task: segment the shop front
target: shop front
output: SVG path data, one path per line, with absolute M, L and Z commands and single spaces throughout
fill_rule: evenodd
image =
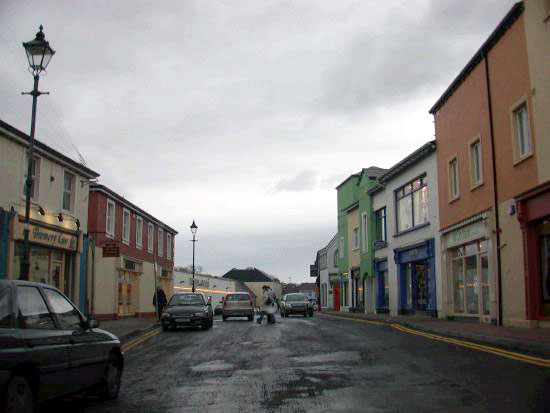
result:
M 45 224 L 34 223 L 29 225 L 29 236 L 30 254 L 29 281 L 49 284 L 64 292 L 74 302 L 78 302 L 78 295 L 79 277 L 76 270 L 79 266 L 78 254 L 79 246 L 79 232 L 56 227 Z M 9 268 L 9 275 L 14 279 L 19 279 L 21 271 L 21 263 L 24 252 L 23 222 L 14 222 L 10 252 L 11 258 Z
M 364 280 L 360 273 L 360 268 L 356 267 L 351 269 L 351 291 L 352 295 L 351 300 L 351 310 L 354 312 L 364 312 L 364 304 L 365 306 L 364 293 L 365 286 Z
M 535 188 L 523 194 L 516 199 L 517 216 L 520 223 L 523 236 L 523 248 L 526 279 L 526 319 L 535 320 L 548 324 L 550 320 L 550 182 Z
M 489 227 L 486 219 L 480 219 L 464 226 L 442 234 L 442 240 L 444 259 L 445 263 L 443 267 L 446 272 L 446 280 L 449 287 L 447 313 L 453 316 L 477 318 L 485 322 L 493 322 L 493 298 L 494 294 L 491 259 Z
M 399 298 L 398 303 L 398 314 L 426 314 L 437 318 L 437 307 L 435 265 L 434 239 L 430 239 L 411 246 L 394 249 L 394 257 L 397 268 Z
M 336 311 L 340 311 L 340 278 L 338 274 L 329 274 L 329 283 L 331 288 L 329 289 L 328 293 L 330 297 L 329 299 L 332 304 L 332 308 Z
M 377 286 L 376 307 L 376 313 L 389 313 L 389 295 L 388 272 L 388 261 L 386 257 L 382 259 L 375 259 L 375 270 Z

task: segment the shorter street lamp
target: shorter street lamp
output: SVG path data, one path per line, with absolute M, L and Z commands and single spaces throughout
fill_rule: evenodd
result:
M 190 227 L 193 237 L 194 238 L 190 241 L 194 243 L 193 244 L 192 273 L 193 280 L 192 287 L 192 291 L 194 294 L 195 290 L 195 244 L 196 240 L 195 237 L 198 227 L 195 223 L 194 219 Z

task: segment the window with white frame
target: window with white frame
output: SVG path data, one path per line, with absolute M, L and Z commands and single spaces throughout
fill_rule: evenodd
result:
M 339 251 L 337 248 L 334 252 L 333 257 L 333 267 L 338 267 L 339 265 Z
M 137 215 L 136 222 L 136 246 L 139 250 L 140 249 L 142 248 L 143 234 L 143 221 L 142 217 L 138 216 Z
M 524 158 L 532 154 L 530 132 L 527 107 L 526 103 L 522 103 L 518 108 L 514 110 L 515 133 L 516 141 L 516 151 L 518 160 Z
M 480 138 L 476 138 L 470 145 L 470 160 L 471 168 L 470 172 L 471 180 L 471 187 L 477 187 L 483 183 L 482 159 L 481 152 L 481 145 Z
M 344 237 L 341 237 L 339 243 L 339 255 L 341 259 L 344 257 Z
M 63 187 L 62 202 L 62 208 L 64 211 L 73 212 L 74 208 L 75 194 L 75 179 L 76 181 L 75 175 L 67 171 L 64 171 Z
M 106 214 L 106 235 L 111 238 L 114 238 L 115 232 L 115 204 L 112 200 L 108 199 L 107 201 Z
M 31 167 L 31 188 L 30 192 L 32 201 L 38 202 L 39 193 L 40 173 L 40 158 L 36 156 L 33 156 L 33 161 Z M 28 170 L 28 153 L 25 153 L 24 169 L 23 174 L 23 196 L 26 196 L 26 182 Z
M 153 253 L 154 241 L 154 227 L 152 223 L 148 223 L 147 231 L 148 243 L 148 251 L 149 253 Z
M 357 227 L 353 229 L 352 234 L 352 249 L 355 250 L 359 248 L 359 228 Z
M 455 157 L 451 159 L 448 163 L 448 167 L 449 189 L 449 200 L 452 201 L 459 198 L 459 174 L 458 163 L 458 159 L 455 155 Z
M 158 231 L 158 256 L 161 257 L 163 256 L 163 238 L 164 232 L 162 228 L 159 228 Z
M 426 174 L 414 180 L 399 188 L 395 192 L 397 219 L 397 233 L 401 232 L 428 222 L 428 183 Z
M 386 206 L 375 211 L 375 241 L 380 241 L 387 242 L 386 219 Z
M 168 259 L 171 259 L 172 255 L 172 237 L 170 233 L 167 233 L 166 236 L 166 255 Z
M 361 230 L 362 248 L 363 252 L 367 252 L 368 250 L 368 222 L 367 217 L 368 219 L 368 215 L 366 212 L 362 213 L 361 224 Z
M 122 241 L 127 244 L 129 244 L 130 238 L 130 211 L 125 208 L 123 210 L 123 220 L 122 237 Z

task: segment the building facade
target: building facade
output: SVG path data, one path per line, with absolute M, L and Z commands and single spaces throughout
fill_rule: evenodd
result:
M 339 285 L 332 292 L 338 296 L 334 307 L 340 309 L 340 311 L 348 311 L 353 308 L 352 297 L 354 296 L 351 285 L 351 280 L 357 278 L 360 273 L 360 260 L 359 251 L 354 244 L 354 239 L 358 239 L 358 214 L 359 204 L 358 200 L 359 190 L 358 183 L 361 173 L 357 173 L 350 176 L 339 185 L 337 187 L 337 213 L 338 227 L 339 275 Z
M 374 268 L 376 276 L 375 306 L 378 312 L 388 312 L 393 315 L 404 314 L 427 314 L 434 317 L 443 316 L 440 271 L 437 174 L 435 153 L 436 149 L 435 142 L 431 140 L 391 168 L 378 179 L 379 185 L 369 191 L 373 198 L 375 237 L 373 245 L 375 252 Z
M 194 283 L 196 292 L 201 292 L 206 296 L 212 298 L 212 304 L 214 307 L 219 304 L 222 304 L 222 300 L 228 293 L 237 292 L 249 292 L 243 285 L 233 280 L 221 277 L 217 277 L 209 274 L 195 274 L 195 279 Z M 193 276 L 192 272 L 174 269 L 173 274 L 173 283 L 174 293 L 183 292 L 192 292 L 193 288 Z
M 84 311 L 86 306 L 86 282 L 85 271 L 82 271 L 83 257 L 82 253 L 86 251 L 88 224 L 88 199 L 90 182 L 100 175 L 39 141 L 35 140 L 32 170 L 31 202 L 29 235 L 30 247 L 30 259 L 29 280 L 49 284 L 61 290 Z M 23 242 L 26 192 L 25 187 L 28 159 L 29 136 L 4 122 L 0 121 L 0 171 L 3 177 L 0 192 L 0 220 L 0 275 L 6 278 L 15 279 L 20 277 Z
M 89 229 L 90 239 L 88 274 L 90 311 L 96 319 L 106 320 L 129 316 L 142 317 L 151 317 L 155 315 L 155 308 L 152 303 L 156 285 L 160 286 L 169 300 L 173 291 L 174 241 L 178 232 L 103 185 L 93 184 L 90 187 L 89 202 Z
M 338 245 L 339 239 L 337 234 L 335 234 L 327 246 L 318 252 L 319 259 L 320 297 L 320 309 L 336 309 L 338 312 L 340 308 L 335 306 L 339 301 L 335 300 L 333 289 L 339 285 L 339 281 L 338 268 L 339 268 Z
M 477 52 L 430 110 L 434 117 L 436 132 L 443 281 L 447 283 L 446 307 L 450 316 L 474 318 L 483 322 L 519 326 L 533 326 L 545 321 L 550 314 L 545 308 L 546 297 L 541 282 L 545 269 L 535 265 L 549 255 L 546 245 L 548 212 L 543 207 L 533 214 L 532 206 L 544 204 L 546 195 L 544 188 L 548 178 L 548 126 L 548 64 L 548 18 L 547 1 L 534 0 L 516 3 Z

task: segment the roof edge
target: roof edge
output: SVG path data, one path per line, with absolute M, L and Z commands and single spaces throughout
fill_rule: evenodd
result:
M 383 184 L 398 175 L 409 167 L 415 164 L 426 156 L 436 151 L 436 140 L 431 140 L 423 145 L 412 153 L 404 158 L 396 164 L 390 168 L 387 172 L 379 177 L 379 183 Z

